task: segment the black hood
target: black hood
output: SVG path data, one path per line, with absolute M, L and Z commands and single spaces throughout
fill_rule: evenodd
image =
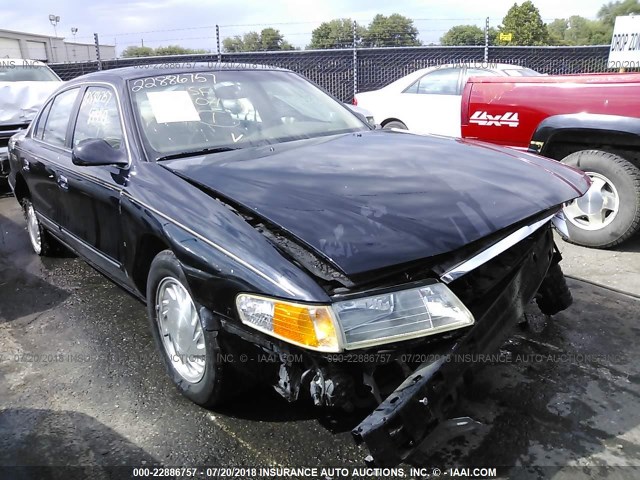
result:
M 347 275 L 388 267 L 449 252 L 579 196 L 588 190 L 588 180 L 582 173 L 544 158 L 482 143 L 448 138 L 383 131 L 374 131 L 291 142 L 161 162 L 163 166 L 222 197 L 238 204 L 285 230 L 332 262 Z

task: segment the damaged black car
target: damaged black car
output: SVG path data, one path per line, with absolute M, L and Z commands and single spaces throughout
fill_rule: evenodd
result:
M 243 382 L 266 381 L 288 400 L 310 399 L 318 406 L 346 409 L 370 408 L 372 413 L 353 430 L 354 439 L 367 445 L 372 465 L 395 465 L 446 424 L 460 388 L 474 367 L 474 356 L 498 349 L 532 299 L 548 316 L 569 307 L 571 301 L 552 236 L 552 225 L 563 230 L 562 205 L 586 192 L 590 181 L 584 174 L 545 158 L 472 141 L 376 129 L 324 91 L 291 71 L 230 64 L 190 64 L 117 69 L 89 74 L 66 83 L 45 104 L 27 130 L 10 139 L 10 186 L 24 209 L 30 241 L 36 254 L 49 255 L 68 248 L 147 305 L 150 328 L 168 372 L 180 391 L 197 404 L 212 408 L 232 396 Z

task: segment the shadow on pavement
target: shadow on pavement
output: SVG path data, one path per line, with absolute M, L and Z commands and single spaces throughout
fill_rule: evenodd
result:
M 34 409 L 7 409 L 0 412 L 0 478 L 8 478 L 18 480 L 27 480 L 85 478 L 99 479 L 106 478 L 123 478 L 131 476 L 131 466 L 148 466 L 161 464 L 154 457 L 94 418 L 84 414 L 70 411 L 57 411 Z
M 0 214 L 0 323 L 26 318 L 27 323 L 33 320 L 36 315 L 52 308 L 61 303 L 68 297 L 69 293 L 47 282 L 41 278 L 25 270 L 25 263 L 31 260 L 34 254 L 24 244 L 29 242 L 28 236 L 25 231 L 23 226 Z
M 518 333 L 502 348 L 500 360 L 492 362 L 481 370 L 451 416 L 469 416 L 481 422 L 483 426 L 435 450 L 417 452 L 409 463 L 415 465 L 473 467 L 481 466 L 506 467 L 521 466 L 513 469 L 509 476 L 513 478 L 549 478 L 569 465 L 582 466 L 640 465 L 640 445 L 636 431 L 640 425 L 640 369 L 636 361 L 640 356 L 640 328 L 637 323 L 640 301 L 580 282 L 570 281 L 575 303 L 571 309 L 551 319 L 545 329 L 539 332 L 527 331 Z

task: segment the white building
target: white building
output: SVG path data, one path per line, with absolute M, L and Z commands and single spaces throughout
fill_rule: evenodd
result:
M 96 49 L 94 43 L 67 42 L 63 37 L 55 37 L 0 29 L 0 58 L 20 58 L 38 60 L 49 63 L 83 62 L 96 60 Z M 102 60 L 112 59 L 116 57 L 115 46 L 100 44 L 100 54 Z

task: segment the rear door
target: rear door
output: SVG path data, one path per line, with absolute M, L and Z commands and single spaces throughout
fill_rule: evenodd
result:
M 33 128 L 29 141 L 23 142 L 24 147 L 19 151 L 22 172 L 28 184 L 35 210 L 47 226 L 55 230 L 61 225 L 62 217 L 62 198 L 66 192 L 66 186 L 67 172 L 65 166 L 71 160 L 71 152 L 68 146 L 69 121 L 77 105 L 79 88 L 72 88 L 58 94 L 46 105 Z
M 460 137 L 461 77 L 462 68 L 456 68 L 452 67 L 435 70 L 428 73 L 423 76 L 398 95 L 398 118 L 404 122 L 410 130 L 420 133 L 428 133 Z

